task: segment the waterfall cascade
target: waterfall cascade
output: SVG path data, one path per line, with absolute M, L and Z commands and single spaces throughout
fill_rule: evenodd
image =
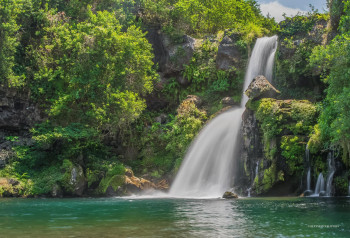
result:
M 310 158 L 310 151 L 308 147 L 309 146 L 306 146 L 305 155 L 305 161 L 308 168 L 308 170 L 306 180 L 306 189 L 304 193 L 305 194 L 308 196 L 309 195 L 312 193 L 311 186 L 311 175 Z
M 175 197 L 221 197 L 225 191 L 229 190 L 232 181 L 233 173 L 232 175 L 234 158 L 238 156 L 239 149 L 237 145 L 240 133 L 242 117 L 248 97 L 243 94 L 240 108 L 234 109 L 224 113 L 215 118 L 209 123 L 205 127 L 199 134 L 189 149 L 172 186 L 168 195 Z M 253 50 L 245 77 L 244 87 L 244 91 L 247 89 L 253 78 L 259 75 L 265 75 L 268 80 L 272 81 L 274 57 L 277 46 L 277 36 L 267 37 L 258 39 Z
M 311 191 L 311 170 L 309 167 L 307 175 L 307 191 Z
M 328 162 L 328 173 L 326 185 L 326 196 L 331 196 L 332 190 L 332 186 L 333 178 L 335 171 L 334 153 L 335 152 L 329 152 L 327 160 Z
M 324 178 L 322 173 L 320 173 L 318 177 L 317 182 L 315 188 L 315 194 L 314 192 L 313 196 L 320 196 L 320 194 L 324 194 L 326 192 L 324 191 L 325 185 Z
M 259 161 L 257 161 L 256 164 L 255 173 L 255 177 L 258 176 L 259 168 Z

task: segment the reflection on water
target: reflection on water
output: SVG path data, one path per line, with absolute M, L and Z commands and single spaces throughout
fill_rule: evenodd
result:
M 181 227 L 188 225 L 190 226 L 191 236 L 202 237 L 212 237 L 216 236 L 223 237 L 233 236 L 235 234 L 245 234 L 245 218 L 241 212 L 237 210 L 237 205 L 231 201 L 223 200 L 192 200 L 177 206 L 174 211 L 175 212 L 175 216 L 184 218 L 175 223 L 176 226 Z
M 133 199 L 107 198 L 105 199 L 0 199 L 0 237 L 117 237 L 269 237 L 347 237 L 350 232 L 350 199 L 320 198 L 315 199 L 307 198 L 258 198 L 231 200 L 215 199 L 211 200 L 175 199 Z

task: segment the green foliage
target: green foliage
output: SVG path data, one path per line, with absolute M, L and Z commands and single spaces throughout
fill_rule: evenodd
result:
M 276 27 L 274 19 L 264 18 L 260 11 L 259 6 L 255 0 L 210 0 L 206 1 L 194 0 L 143 0 L 141 5 L 143 6 L 143 20 L 147 22 L 159 22 L 163 27 L 167 33 L 175 33 L 183 32 L 189 34 L 217 33 L 218 31 L 228 29 L 235 29 L 240 32 L 244 33 L 247 39 L 252 39 L 253 36 L 259 35 L 263 32 L 268 32 L 268 29 L 274 31 Z
M 301 173 L 304 168 L 303 167 L 303 162 L 305 151 L 305 144 L 302 139 L 297 136 L 283 136 L 281 140 L 281 155 L 285 158 L 289 168 L 289 174 L 292 175 L 295 173 Z
M 322 110 L 319 121 L 319 125 L 321 132 L 321 139 L 325 142 L 324 147 L 328 148 L 332 146 L 340 146 L 343 150 L 343 160 L 345 164 L 350 165 L 349 153 L 350 143 L 350 108 L 350 85 L 349 81 L 350 73 L 350 66 L 349 62 L 350 52 L 349 47 L 350 37 L 350 33 L 347 22 L 349 18 L 350 1 L 344 1 L 344 14 L 341 18 L 339 29 L 341 33 L 333 39 L 331 43 L 327 47 L 322 46 L 315 48 L 311 57 L 310 60 L 311 65 L 317 67 L 323 71 L 323 79 L 329 86 L 327 90 L 327 95 L 322 105 Z
M 323 142 L 321 136 L 321 131 L 318 123 L 314 127 L 313 131 L 310 135 L 310 138 L 308 142 L 308 147 L 311 153 L 315 154 L 321 151 L 321 150 L 323 146 Z
M 117 190 L 120 185 L 121 187 L 124 183 L 125 179 L 125 171 L 126 171 L 125 167 L 121 164 L 117 164 L 113 165 L 110 165 L 107 170 L 104 177 L 102 179 L 99 184 L 99 187 L 97 191 L 101 194 L 105 194 L 108 187 L 110 186 L 115 190 Z
M 308 101 L 284 100 L 286 101 L 266 98 L 253 102 L 248 102 L 248 107 L 256 111 L 256 117 L 259 122 L 259 125 L 263 133 L 263 140 L 265 155 L 269 160 L 274 161 L 276 160 L 276 155 L 281 155 L 288 166 L 288 172 L 290 175 L 302 173 L 303 167 L 303 161 L 305 149 L 306 139 L 305 135 L 309 135 L 312 131 L 316 122 L 317 111 L 315 106 Z M 280 143 L 277 141 L 281 138 Z M 279 145 L 279 149 L 275 147 Z
M 343 176 L 344 177 L 337 177 L 334 179 L 334 183 L 336 191 L 338 196 L 348 196 L 348 194 L 349 182 L 347 178 Z
M 275 163 L 273 163 L 269 168 L 264 171 L 264 175 L 262 180 L 260 182 L 257 176 L 256 179 L 255 177 L 254 184 L 255 188 L 258 194 L 266 192 L 270 190 L 273 186 L 276 183 L 280 181 L 284 181 L 284 175 L 283 171 L 278 171 Z
M 0 83 L 11 86 L 23 86 L 23 75 L 17 75 L 14 69 L 15 65 L 15 59 L 16 49 L 19 44 L 18 39 L 20 26 L 17 22 L 19 14 L 23 11 L 23 0 L 1 0 L 0 3 L 0 79 Z
M 92 13 L 88 11 L 88 18 L 83 22 L 72 24 L 63 16 L 49 12 L 45 15 L 49 20 L 49 24 L 42 29 L 43 43 L 33 47 L 30 53 L 39 70 L 33 72 L 33 83 L 30 85 L 34 96 L 50 105 L 49 115 L 61 124 L 66 124 L 74 122 L 87 123 L 100 129 L 111 131 L 125 127 L 136 118 L 145 108 L 145 103 L 141 96 L 152 91 L 153 83 L 156 78 L 152 68 L 153 64 L 152 60 L 151 47 L 140 30 L 132 26 L 125 32 L 121 32 L 121 26 L 111 13 L 105 12 Z
M 286 19 L 279 24 L 279 30 L 278 34 L 280 43 L 279 51 L 277 52 L 276 69 L 274 82 L 276 87 L 280 89 L 284 98 L 307 99 L 314 100 L 320 100 L 322 95 L 315 93 L 314 88 L 322 84 L 319 80 L 318 72 L 314 67 L 310 66 L 308 60 L 312 53 L 313 48 L 324 43 L 324 35 L 327 31 L 326 25 L 329 15 L 327 14 L 320 14 L 314 11 L 307 14 L 309 15 L 298 15 L 292 18 L 286 17 Z

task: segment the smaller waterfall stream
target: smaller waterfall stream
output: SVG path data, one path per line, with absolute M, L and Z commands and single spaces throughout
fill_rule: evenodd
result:
M 325 188 L 325 183 L 324 178 L 322 173 L 320 173 L 318 177 L 317 182 L 315 188 L 315 194 L 314 192 L 313 196 L 321 196 L 319 195 L 325 192 L 324 190 Z
M 311 191 L 311 169 L 309 168 L 307 175 L 307 191 Z
M 255 173 L 255 177 L 258 176 L 259 168 L 259 161 L 257 161 L 256 164 Z
M 329 152 L 327 160 L 328 162 L 328 173 L 326 185 L 326 196 L 331 196 L 332 190 L 332 186 L 333 178 L 335 171 L 334 153 L 335 152 Z

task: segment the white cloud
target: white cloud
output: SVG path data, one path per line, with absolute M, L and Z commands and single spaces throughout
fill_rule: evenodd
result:
M 296 8 L 289 8 L 282 5 L 279 2 L 275 1 L 274 2 L 266 3 L 260 5 L 261 10 L 264 16 L 265 15 L 270 14 L 271 17 L 274 17 L 277 22 L 284 20 L 283 13 L 286 13 L 287 16 L 294 16 L 299 13 L 305 14 L 306 12 Z

